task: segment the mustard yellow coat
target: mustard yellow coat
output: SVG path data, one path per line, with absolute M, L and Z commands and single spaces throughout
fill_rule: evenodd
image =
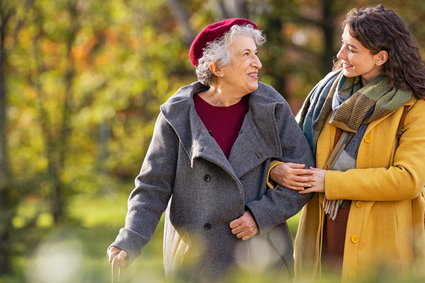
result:
M 385 117 L 369 124 L 359 148 L 356 168 L 344 172 L 336 171 L 328 171 L 325 177 L 325 192 L 327 200 L 344 199 L 352 200 L 346 233 L 342 275 L 342 281 L 358 278 L 377 265 L 388 265 L 392 271 L 407 272 L 424 257 L 424 214 L 425 206 L 424 195 L 425 173 L 425 101 L 413 99 L 409 104 L 410 108 L 405 120 L 405 131 L 398 143 L 396 133 L 403 107 Z M 315 277 L 321 274 L 320 260 L 324 215 L 322 207 L 323 193 L 317 193 L 314 197 L 303 209 L 295 243 L 295 267 L 298 278 L 309 273 Z M 336 128 L 327 124 L 318 138 L 316 159 L 318 168 L 323 168 L 333 146 Z M 425 269 L 423 260 L 420 268 Z

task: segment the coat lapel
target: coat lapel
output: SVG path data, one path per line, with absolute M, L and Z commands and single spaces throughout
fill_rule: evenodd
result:
M 270 146 L 263 141 L 263 137 L 253 122 L 252 112 L 248 112 L 246 116 L 240 132 L 233 146 L 229 157 L 229 161 L 237 176 L 239 178 L 252 169 L 262 163 L 273 155 L 270 150 Z M 276 157 L 276 150 L 274 155 Z
M 249 111 L 246 115 L 238 137 L 233 146 L 229 157 L 229 161 L 231 165 L 235 170 L 238 178 L 242 176 L 271 157 L 280 158 L 282 154 L 281 149 L 281 145 L 277 133 L 275 117 L 276 101 L 271 99 L 273 96 L 270 92 L 274 90 L 259 82 L 259 88 L 250 95 L 249 102 L 250 106 Z
M 280 157 L 281 151 L 275 127 L 274 128 L 275 120 L 274 113 L 276 104 L 270 103 L 267 93 L 268 89 L 260 84 L 261 91 L 252 93 L 249 102 L 250 106 L 249 111 L 246 115 L 239 134 L 232 148 L 229 158 L 226 157 L 219 146 L 214 139 L 208 132 L 195 110 L 193 99 L 193 94 L 206 87 L 199 83 L 195 83 L 181 89 L 168 100 L 161 108 L 163 114 L 165 118 L 174 129 L 191 162 L 192 167 L 196 158 L 202 158 L 211 162 L 221 167 L 237 179 L 266 160 L 271 157 Z

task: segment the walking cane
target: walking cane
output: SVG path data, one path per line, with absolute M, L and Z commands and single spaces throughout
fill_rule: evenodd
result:
M 112 266 L 111 273 L 112 283 L 115 283 L 120 282 L 120 263 L 118 262 L 118 258 L 119 257 L 115 256 L 112 261 Z

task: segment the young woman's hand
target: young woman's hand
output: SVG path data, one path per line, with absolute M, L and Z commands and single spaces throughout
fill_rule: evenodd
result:
M 325 177 L 327 170 L 320 169 L 316 168 L 311 168 L 313 175 L 314 180 L 312 183 L 311 187 L 305 189 L 299 192 L 299 193 L 304 194 L 314 192 L 320 192 L 324 193 L 325 191 Z

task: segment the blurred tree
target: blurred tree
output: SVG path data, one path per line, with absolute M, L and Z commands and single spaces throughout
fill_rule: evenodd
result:
M 183 32 L 183 37 L 186 44 L 186 45 L 190 45 L 190 44 L 195 36 L 194 32 L 188 21 L 189 15 L 188 17 L 188 13 L 180 0 L 167 0 L 171 11 L 174 16 L 175 20 L 182 26 Z
M 26 11 L 33 1 L 26 1 L 22 3 L 18 3 L 10 1 L 1 1 L 0 4 L 0 273 L 6 273 L 11 271 L 11 260 L 12 250 L 11 246 L 12 236 L 12 221 L 17 211 L 17 206 L 19 199 L 19 193 L 15 191 L 14 182 L 14 177 L 11 168 L 9 136 L 11 130 L 8 117 L 9 105 L 9 98 L 8 79 L 7 72 L 9 68 L 10 53 L 17 43 L 17 35 L 22 26 L 23 20 L 22 13 L 19 13 L 19 9 Z
M 7 31 L 7 27 L 11 18 L 14 14 L 14 7 L 6 7 L 5 2 L 1 2 L 0 5 L 0 82 L 0 273 L 8 272 L 10 268 L 10 252 L 9 245 L 11 221 L 12 220 L 11 216 L 10 185 L 10 176 L 9 159 L 7 135 L 7 105 L 6 72 L 7 53 L 5 44 L 5 40 Z
M 67 216 L 66 210 L 67 206 L 66 191 L 63 173 L 65 169 L 70 138 L 72 133 L 71 122 L 72 116 L 75 112 L 73 99 L 74 95 L 75 65 L 72 49 L 80 28 L 77 7 L 77 0 L 56 2 L 49 7 L 41 0 L 32 8 L 33 19 L 32 55 L 35 68 L 30 72 L 29 81 L 36 94 L 39 125 L 41 129 L 40 133 L 44 142 L 44 152 L 47 163 L 47 179 L 51 187 L 51 192 L 49 196 L 52 216 L 55 223 L 63 222 Z M 61 83 L 62 87 L 55 88 L 55 98 L 56 102 L 54 107 L 49 107 L 48 89 L 42 81 L 43 76 L 49 75 L 54 69 L 56 73 L 54 79 Z M 44 54 L 43 45 L 56 44 L 61 53 L 57 61 L 49 64 L 47 60 L 52 60 L 51 54 Z M 46 21 L 58 14 L 65 18 L 67 22 L 57 21 L 54 27 L 48 25 Z

